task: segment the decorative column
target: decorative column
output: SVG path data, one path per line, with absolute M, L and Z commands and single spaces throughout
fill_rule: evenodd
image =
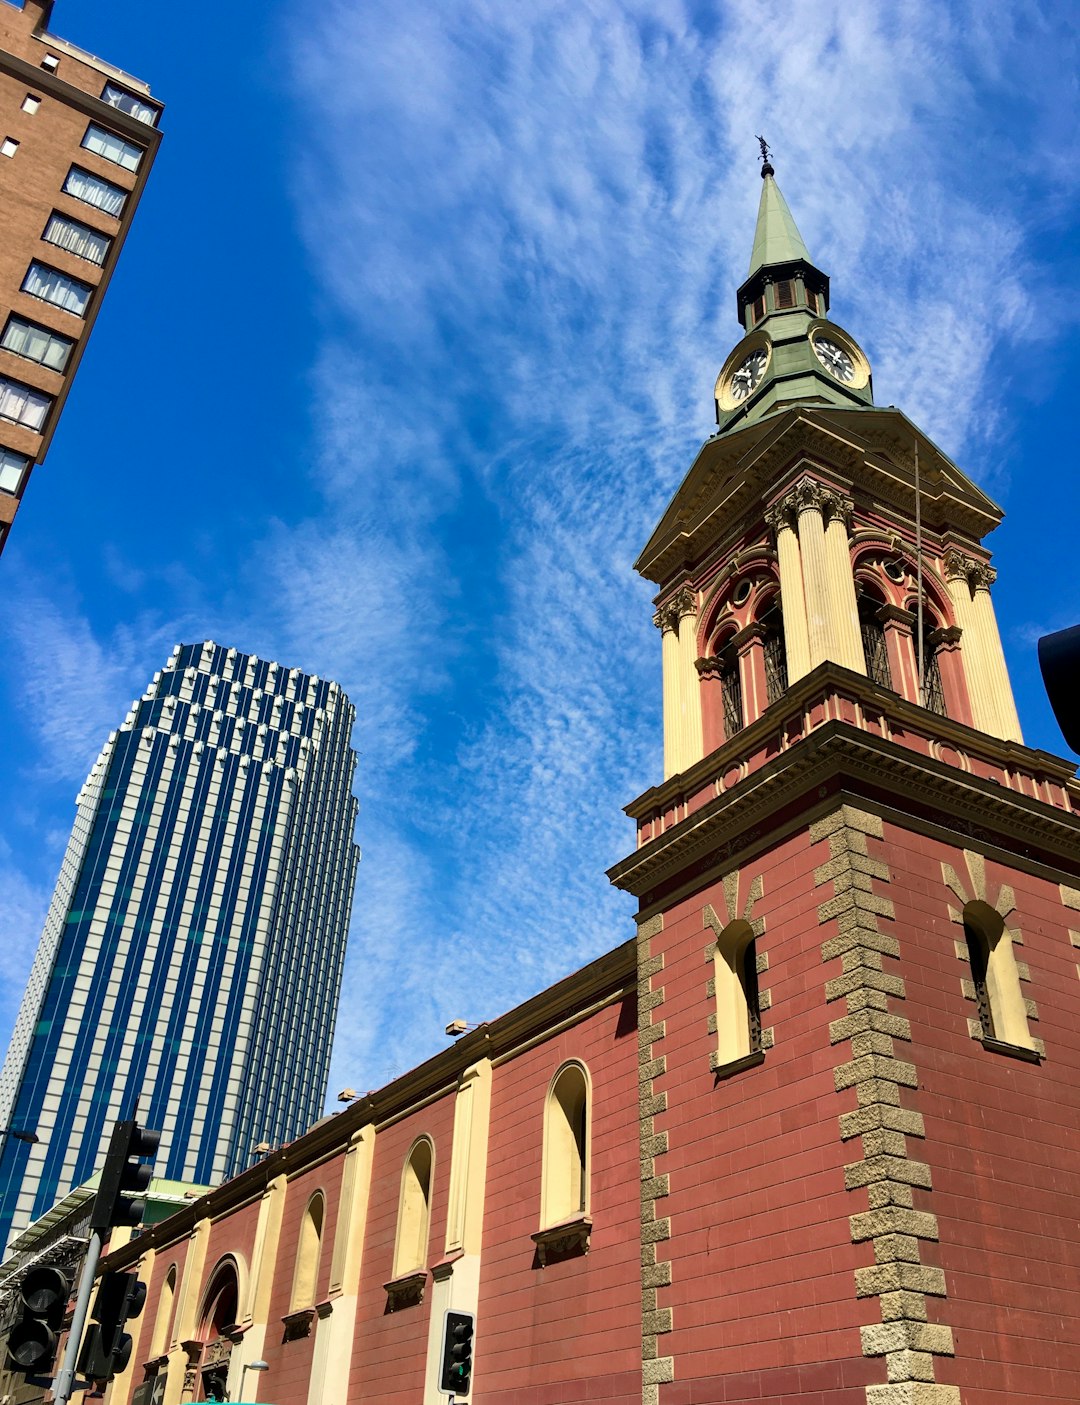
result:
M 973 726 L 994 736 L 1020 741 L 1019 726 L 988 590 L 995 573 L 983 563 L 954 549 L 947 552 L 944 559 L 946 582 L 962 633 L 961 649 Z M 982 594 L 986 604 L 977 601 L 976 596 Z M 976 580 L 982 581 L 977 589 L 973 589 Z
M 972 589 L 973 616 L 983 655 L 986 674 L 998 721 L 998 735 L 1005 739 L 1023 743 L 1023 739 L 989 588 L 996 579 L 996 571 L 987 564 L 977 563 L 969 578 Z
M 775 533 L 788 679 L 789 686 L 811 670 L 810 649 L 799 540 L 795 528 L 797 505 L 792 494 L 765 512 L 766 522 Z
M 886 605 L 877 613 L 884 631 L 893 689 L 909 701 L 918 701 L 918 684 L 913 641 L 915 614 L 894 605 Z
M 768 705 L 764 650 L 764 628 L 756 623 L 751 623 L 734 636 L 731 642 L 738 654 L 745 726 L 759 718 Z
M 696 637 L 698 602 L 697 593 L 689 587 L 683 587 L 659 608 L 654 616 L 654 623 L 662 632 L 663 666 L 664 768 L 665 778 L 684 770 L 702 758 L 704 753 L 700 689 L 696 667 L 697 649 Z
M 353 1351 L 360 1275 L 366 1234 L 370 1187 L 376 1135 L 374 1122 L 365 1122 L 350 1138 L 345 1154 L 337 1219 L 332 1250 L 327 1307 L 332 1308 L 326 1319 L 319 1321 L 308 1394 L 308 1402 L 327 1402 L 334 1399 L 334 1392 L 348 1377 Z
M 853 671 L 866 674 L 866 666 L 862 645 L 849 540 L 849 528 L 854 506 L 852 501 L 835 492 L 826 492 L 823 505 L 827 523 L 825 531 L 825 552 L 829 609 L 829 620 L 834 660 Z
M 810 667 L 814 668 L 827 659 L 835 656 L 831 646 L 829 579 L 826 551 L 823 511 L 826 494 L 821 485 L 811 478 L 805 478 L 798 483 L 793 491 L 798 511 L 798 532 L 809 641 Z

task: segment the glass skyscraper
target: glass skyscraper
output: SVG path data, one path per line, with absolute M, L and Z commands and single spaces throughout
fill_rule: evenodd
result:
M 321 1115 L 359 850 L 352 839 L 358 806 L 350 790 L 356 759 L 350 740 L 355 711 L 338 684 L 210 643 L 179 646 L 105 746 L 77 800 L 77 815 L 0 1082 L 0 1126 L 36 1131 L 37 1145 L 6 1138 L 0 1163 L 0 1246 L 100 1167 L 114 1121 L 132 1116 L 162 1132 L 156 1175 L 214 1185 L 249 1164 L 255 1144 L 281 1145 Z

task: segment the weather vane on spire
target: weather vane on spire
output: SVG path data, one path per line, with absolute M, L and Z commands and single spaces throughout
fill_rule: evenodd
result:
M 761 173 L 763 177 L 774 174 L 774 169 L 772 165 L 770 148 L 766 140 L 763 136 L 759 135 L 756 138 L 759 143 L 760 149 L 760 156 L 762 163 Z

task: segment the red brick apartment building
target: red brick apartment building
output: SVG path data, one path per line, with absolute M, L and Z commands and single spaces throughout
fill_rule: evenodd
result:
M 53 0 L 0 1 L 0 205 L 3 235 L 0 247 L 0 548 L 4 546 L 34 465 L 43 461 L 158 148 L 160 105 L 151 98 L 146 83 L 46 31 Z
M 1029 1405 L 1080 1401 L 1080 793 L 1072 765 L 1023 745 L 993 612 L 986 537 L 1002 514 L 899 410 L 873 406 L 869 364 L 855 340 L 828 318 L 829 280 L 812 264 L 767 163 L 750 275 L 738 294 L 743 335 L 716 382 L 718 430 L 704 445 L 636 565 L 655 584 L 664 668 L 665 779 L 630 805 L 637 845 L 608 875 L 640 903 L 635 938 L 381 1090 L 367 1095 L 111 1255 L 113 1267 L 136 1265 L 150 1287 L 129 1371 L 110 1388 L 111 1405 L 259 1398 L 281 1405 L 436 1405 L 445 1310 L 476 1313 L 472 1405 L 549 1405 L 601 1401 L 650 1405 Z

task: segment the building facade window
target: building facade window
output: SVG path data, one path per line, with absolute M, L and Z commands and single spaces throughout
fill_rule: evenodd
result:
M 0 446 L 0 491 L 14 495 L 19 494 L 29 462 L 28 457 Z
M 717 1060 L 722 1065 L 760 1052 L 762 1048 L 756 941 L 751 923 L 741 919 L 728 924 L 718 935 L 713 956 L 717 1035 Z
M 762 636 L 767 704 L 772 705 L 786 693 L 788 686 L 787 660 L 782 611 L 778 599 L 774 599 L 761 616 Z
M 10 137 L 5 137 L 0 143 L 0 155 L 10 158 L 13 158 L 17 151 L 19 146 L 19 141 Z
M 12 315 L 6 324 L 0 343 L 4 349 L 61 373 L 65 370 L 71 351 L 75 345 L 73 341 L 16 315 Z
M 41 431 L 53 398 L 19 382 L 0 376 L 0 417 L 10 420 L 35 431 Z
M 137 171 L 143 155 L 143 148 L 122 138 L 118 135 L 92 123 L 88 128 L 81 144 L 86 149 L 130 171 Z
M 544 1116 L 541 1206 L 541 1227 L 548 1227 L 586 1214 L 589 1207 L 590 1084 L 586 1068 L 576 1061 L 561 1068 L 554 1077 L 547 1093 Z
M 112 241 L 109 237 L 69 217 L 54 213 L 50 217 L 43 235 L 44 240 L 97 265 L 103 265 Z
M 880 615 L 884 603 L 865 591 L 858 597 L 858 615 L 867 676 L 876 683 L 890 690 L 894 690 L 885 631 Z
M 963 910 L 963 925 L 982 1038 L 1026 1049 L 1035 1048 L 1028 1026 L 1027 1012 L 1010 935 L 1000 914 L 986 902 L 974 901 L 966 904 Z
M 120 187 L 77 166 L 72 166 L 64 182 L 63 192 L 111 216 L 119 217 L 122 213 L 127 193 Z
M 744 719 L 740 664 L 738 653 L 734 645 L 730 644 L 719 655 L 720 664 L 719 673 L 723 713 L 724 739 L 730 740 L 744 728 Z
M 434 1153 L 433 1145 L 428 1137 L 421 1137 L 414 1144 L 406 1160 L 402 1175 L 392 1277 L 397 1278 L 426 1268 L 430 1214 L 430 1202 Z
M 101 96 L 103 102 L 151 126 L 156 126 L 160 113 L 160 109 L 111 81 L 106 84 Z
M 325 1212 L 325 1201 L 321 1192 L 317 1192 L 309 1201 L 301 1224 L 290 1309 L 294 1311 L 314 1306 L 317 1290 Z
M 22 290 L 79 316 L 85 316 L 92 290 L 90 285 L 36 261 L 31 264 L 22 286 Z
M 174 1263 L 169 1269 L 161 1289 L 155 1320 L 149 1359 L 154 1360 L 164 1355 L 169 1347 L 173 1308 L 177 1278 L 177 1267 Z

